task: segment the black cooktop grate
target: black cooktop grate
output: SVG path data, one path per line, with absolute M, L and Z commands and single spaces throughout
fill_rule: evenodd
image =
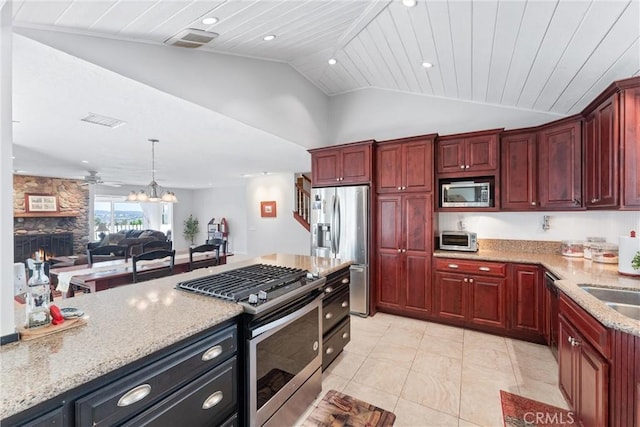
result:
M 252 293 L 256 294 L 262 290 L 266 290 L 299 280 L 307 275 L 305 270 L 264 264 L 256 264 L 245 267 L 178 283 L 177 288 L 236 302 L 248 297 Z

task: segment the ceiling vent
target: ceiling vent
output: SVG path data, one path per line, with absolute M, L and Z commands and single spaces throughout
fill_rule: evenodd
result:
M 82 121 L 112 128 L 116 128 L 127 123 L 118 119 L 100 115 L 99 114 L 89 113 L 86 117 L 79 119 Z
M 181 31 L 164 42 L 166 44 L 174 46 L 189 48 L 197 48 L 208 43 L 220 35 L 218 33 L 201 30 L 188 28 Z

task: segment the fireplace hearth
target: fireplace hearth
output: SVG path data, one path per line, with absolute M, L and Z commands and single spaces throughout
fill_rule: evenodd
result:
M 38 234 L 14 235 L 14 262 L 25 262 L 26 259 L 33 257 L 33 254 L 41 250 L 45 252 L 47 258 L 54 256 L 64 256 L 73 255 L 73 233 L 54 233 L 52 234 Z

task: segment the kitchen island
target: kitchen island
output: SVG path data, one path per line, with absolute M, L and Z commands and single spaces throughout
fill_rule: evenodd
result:
M 22 341 L 4 346 L 0 349 L 0 419 L 4 419 L 62 394 L 125 368 L 129 365 L 220 325 L 231 324 L 243 311 L 237 304 L 174 290 L 177 282 L 217 273 L 252 264 L 261 263 L 304 269 L 324 277 L 347 266 L 351 263 L 338 260 L 296 255 L 273 254 L 224 265 L 207 268 L 146 282 L 123 286 L 67 300 L 55 301 L 61 307 L 74 307 L 83 310 L 87 317 L 86 325 L 30 341 Z M 24 320 L 24 305 L 16 309 L 16 324 L 21 325 Z

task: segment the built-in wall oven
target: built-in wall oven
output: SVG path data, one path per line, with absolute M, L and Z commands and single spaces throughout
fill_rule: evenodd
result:
M 322 343 L 322 301 L 326 279 L 311 276 L 304 270 L 260 264 L 249 266 L 179 283 L 178 289 L 237 302 L 243 306 L 245 311 L 241 321 L 241 345 L 245 368 L 242 377 L 245 393 L 239 399 L 243 404 L 243 425 L 254 426 L 278 426 L 293 425 L 318 395 L 321 389 Z

